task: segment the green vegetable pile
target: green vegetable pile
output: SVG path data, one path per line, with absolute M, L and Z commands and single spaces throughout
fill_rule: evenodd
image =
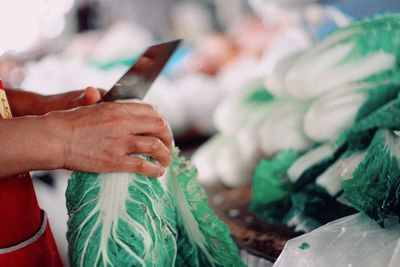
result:
M 254 171 L 252 185 L 253 192 L 251 209 L 268 222 L 295 226 L 297 230 L 307 232 L 336 219 L 361 211 L 383 226 L 387 220 L 400 220 L 400 14 L 387 14 L 356 22 L 331 34 L 326 40 L 309 50 L 295 55 L 283 61 L 266 81 L 268 90 L 279 99 L 293 99 L 307 106 L 302 119 L 302 129 L 305 136 L 314 142 L 311 149 L 297 150 L 281 150 L 272 156 L 261 160 Z

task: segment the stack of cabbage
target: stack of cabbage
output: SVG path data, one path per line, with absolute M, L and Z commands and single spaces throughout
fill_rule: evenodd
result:
M 74 173 L 68 185 L 66 194 L 69 216 L 67 237 L 69 244 L 70 263 L 74 266 L 192 266 L 196 267 L 207 266 L 244 266 L 241 260 L 236 247 L 230 237 L 228 229 L 216 216 L 208 206 L 204 193 L 194 180 L 197 174 L 196 169 L 183 159 L 178 157 L 176 152 L 173 162 L 169 168 L 165 177 L 158 179 L 151 179 L 139 175 L 126 173 L 106 174 L 82 173 Z
M 194 157 L 204 181 L 208 181 L 217 176 L 228 186 L 239 186 L 248 183 L 253 172 L 253 192 L 251 208 L 264 218 L 272 222 L 296 225 L 297 229 L 307 231 L 327 222 L 355 212 L 354 208 L 365 212 L 380 223 L 390 216 L 400 216 L 400 206 L 398 202 L 400 187 L 400 140 L 396 131 L 400 129 L 400 100 L 398 96 L 400 89 L 400 14 L 388 14 L 353 23 L 335 32 L 314 48 L 291 56 L 282 61 L 264 83 L 269 92 L 263 94 L 260 89 L 254 92 L 247 90 L 240 95 L 221 103 L 215 118 L 221 134 L 200 150 Z M 260 161 L 254 172 L 254 165 L 261 157 L 268 158 Z M 206 165 L 206 157 L 211 164 Z

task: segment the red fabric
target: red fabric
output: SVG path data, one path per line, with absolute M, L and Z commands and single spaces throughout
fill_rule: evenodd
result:
M 32 182 L 28 173 L 23 176 L 18 176 L 0 179 L 0 248 L 13 246 L 31 237 L 35 232 L 39 230 L 41 223 L 41 216 L 39 207 L 36 198 Z
M 14 246 L 32 237 L 40 228 L 42 220 L 41 213 L 36 197 L 31 178 L 28 172 L 17 176 L 0 179 L 0 249 Z M 8 266 L 57 267 L 62 265 L 54 239 L 49 226 L 43 236 L 33 244 L 32 244 L 12 253 L 0 254 L 0 266 Z M 2 90 L 2 85 L 0 80 L 0 90 Z M 5 141 L 0 139 L 0 144 Z
M 5 267 L 62 267 L 63 265 L 58 253 L 57 247 L 56 247 L 49 224 L 48 223 L 45 233 L 35 242 L 15 251 L 8 253 L 0 254 L 0 266 Z

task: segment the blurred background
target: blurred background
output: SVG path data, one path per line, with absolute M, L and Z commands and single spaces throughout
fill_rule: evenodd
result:
M 109 89 L 143 50 L 152 44 L 181 37 L 185 41 L 154 85 L 148 96 L 148 101 L 156 105 L 167 118 L 173 129 L 177 144 L 186 155 L 190 156 L 198 146 L 216 133 L 212 114 L 219 103 L 251 82 L 256 82 L 270 73 L 281 59 L 290 54 L 306 49 L 321 40 L 335 29 L 346 25 L 354 19 L 388 11 L 400 11 L 400 1 L 394 0 L 195 0 L 18 0 L 9 1 L 0 0 L 0 76 L 6 86 L 13 88 L 20 88 L 44 94 L 54 94 L 85 87 L 89 85 Z M 67 216 L 64 193 L 70 173 L 63 171 L 50 172 L 34 172 L 34 181 L 40 203 L 48 213 L 61 254 L 67 264 L 67 245 L 65 237 Z

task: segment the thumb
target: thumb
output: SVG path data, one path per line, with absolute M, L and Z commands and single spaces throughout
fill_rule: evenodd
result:
M 89 105 L 97 103 L 101 98 L 102 95 L 100 90 L 96 88 L 92 87 L 87 87 L 81 95 L 79 96 L 78 101 L 80 105 Z

